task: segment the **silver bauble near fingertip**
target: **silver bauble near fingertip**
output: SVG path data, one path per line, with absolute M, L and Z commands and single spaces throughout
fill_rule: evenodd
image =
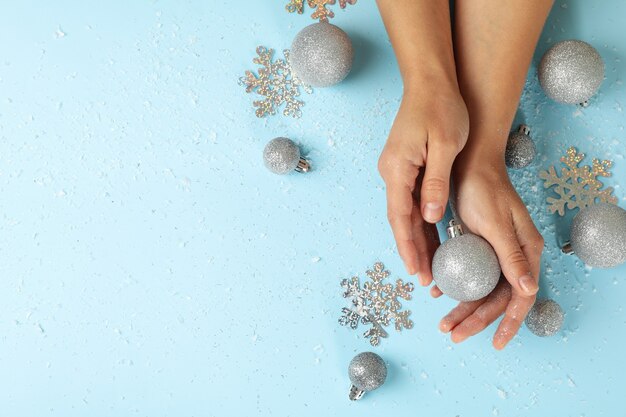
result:
M 550 299 L 546 299 L 536 301 L 525 320 L 525 323 L 528 329 L 534 334 L 541 337 L 545 337 L 554 335 L 561 329 L 564 318 L 564 314 L 562 309 L 558 303 Z

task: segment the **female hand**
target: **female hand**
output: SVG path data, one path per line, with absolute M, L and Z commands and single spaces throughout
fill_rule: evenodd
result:
M 504 161 L 471 166 L 463 163 L 461 156 L 459 164 L 455 165 L 453 177 L 455 189 L 456 209 L 463 222 L 471 232 L 482 236 L 492 245 L 499 259 L 504 277 L 490 295 L 478 301 L 461 303 L 440 321 L 440 329 L 445 332 L 451 332 L 451 337 L 454 342 L 460 342 L 482 331 L 504 313 L 504 317 L 497 329 L 492 343 L 496 349 L 502 349 L 516 334 L 536 299 L 541 255 L 544 244 L 543 238 L 535 227 L 525 206 L 511 184 L 504 165 Z M 434 286 L 430 293 L 434 296 L 441 296 L 441 291 Z
M 439 243 L 437 231 L 434 224 L 443 217 L 448 199 L 450 174 L 454 160 L 467 141 L 469 122 L 466 106 L 456 87 L 447 89 L 436 83 L 424 84 L 418 93 L 406 92 L 378 163 L 379 171 L 386 184 L 388 218 L 393 231 L 399 253 L 409 274 L 418 274 L 421 285 L 428 285 L 432 282 L 431 264 L 432 256 Z

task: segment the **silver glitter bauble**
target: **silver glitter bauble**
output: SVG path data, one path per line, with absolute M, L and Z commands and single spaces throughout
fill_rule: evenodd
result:
M 338 83 L 344 79 L 351 70 L 353 55 L 352 43 L 348 35 L 341 28 L 326 22 L 321 22 L 310 25 L 301 30 L 296 36 L 291 46 L 290 55 L 290 62 L 293 73 L 300 80 L 306 84 L 316 87 L 327 87 Z
M 525 125 L 521 125 L 516 132 L 512 132 L 509 136 L 505 152 L 505 162 L 508 167 L 518 169 L 528 166 L 532 162 L 536 155 L 536 150 L 534 142 L 530 137 L 530 129 Z
M 265 147 L 263 154 L 264 163 L 267 168 L 274 173 L 279 174 L 285 174 L 295 170 L 299 172 L 307 172 L 310 166 L 307 160 L 301 157 L 300 149 L 292 140 L 282 137 L 278 137 L 270 141 Z
M 526 325 L 531 332 L 536 335 L 542 337 L 551 336 L 557 333 L 561 328 L 564 318 L 564 314 L 560 305 L 553 300 L 549 299 L 538 301 L 536 301 L 525 320 Z
M 587 43 L 579 40 L 566 40 L 556 44 L 547 51 L 541 60 L 538 71 L 539 81 L 546 94 L 555 101 L 568 104 L 586 104 L 587 100 L 593 96 L 597 91 L 604 78 L 604 62 L 595 48 Z
M 351 361 L 348 368 L 349 377 L 352 384 L 350 388 L 349 397 L 352 400 L 359 400 L 366 392 L 374 390 L 381 386 L 385 381 L 387 374 L 387 369 L 386 365 L 381 357 L 375 353 L 371 352 L 363 352 L 356 355 Z
M 587 265 L 598 268 L 607 268 L 614 267 L 626 262 L 626 210 L 616 205 L 605 203 L 597 203 L 581 210 L 574 218 L 570 227 L 570 241 L 562 250 L 567 253 L 573 252 Z
M 497 256 L 489 243 L 479 236 L 472 234 L 463 234 L 462 227 L 452 220 L 447 230 L 450 238 L 437 249 L 434 255 L 432 265 L 432 274 L 437 287 L 446 295 L 458 301 L 473 301 L 487 296 L 496 286 L 500 278 L 501 271 Z

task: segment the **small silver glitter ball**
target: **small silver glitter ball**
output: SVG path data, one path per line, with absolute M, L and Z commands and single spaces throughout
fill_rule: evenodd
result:
M 557 333 L 561 328 L 564 318 L 564 314 L 562 309 L 558 303 L 550 299 L 544 299 L 546 300 L 536 301 L 525 320 L 526 325 L 531 332 L 536 335 L 542 337 L 551 336 Z
M 534 159 L 536 155 L 536 148 L 534 142 L 530 137 L 528 128 L 522 124 L 519 129 L 519 130 L 510 134 L 507 143 L 505 153 L 505 161 L 507 166 L 511 168 L 518 169 L 528 166 Z
M 385 381 L 387 376 L 387 369 L 386 365 L 381 357 L 375 353 L 371 352 L 363 352 L 356 355 L 351 361 L 348 368 L 349 377 L 352 384 L 350 392 L 350 399 L 356 400 L 362 397 L 365 392 L 374 390 L 381 386 Z
M 587 43 L 579 40 L 566 40 L 556 44 L 547 51 L 542 58 L 538 70 L 539 81 L 546 94 L 555 101 L 568 104 L 583 104 L 596 93 L 604 78 L 604 62 L 595 48 Z
M 626 262 L 626 210 L 616 205 L 605 203 L 598 203 L 582 209 L 573 219 L 570 229 L 570 242 L 572 251 L 586 264 L 593 267 L 602 268 L 614 267 Z
M 306 84 L 316 87 L 327 87 L 338 83 L 344 79 L 351 70 L 353 57 L 353 50 L 352 43 L 348 35 L 341 28 L 326 22 L 321 22 L 307 26 L 297 34 L 291 46 L 290 55 L 290 62 L 292 70 L 296 77 Z
M 301 158 L 300 149 L 292 140 L 282 137 L 277 137 L 268 142 L 264 149 L 263 156 L 265 166 L 272 172 L 278 174 L 285 174 L 297 169 Z
M 444 242 L 435 252 L 432 264 L 432 272 L 435 283 L 444 294 L 458 301 L 472 301 L 480 299 L 488 295 L 496 286 L 500 278 L 501 271 L 497 257 L 491 245 L 481 237 L 469 233 L 453 237 Z

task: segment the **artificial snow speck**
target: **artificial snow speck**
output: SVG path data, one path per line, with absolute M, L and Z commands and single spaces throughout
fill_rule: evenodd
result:
M 408 310 L 401 310 L 401 304 L 398 299 L 410 300 L 414 285 L 410 283 L 404 283 L 401 279 L 397 279 L 395 285 L 383 282 L 390 274 L 384 267 L 382 263 L 378 262 L 373 265 L 373 270 L 365 271 L 369 279 L 361 288 L 358 276 L 341 280 L 341 286 L 344 290 L 343 297 L 351 300 L 351 306 L 342 308 L 342 315 L 339 319 L 340 324 L 354 329 L 358 328 L 359 323 L 371 326 L 363 335 L 370 340 L 371 346 L 377 346 L 380 342 L 380 338 L 387 337 L 387 333 L 384 328 L 393 321 L 395 329 L 400 331 L 404 328 L 409 329 L 413 327 L 413 323 L 408 317 L 412 313 Z
M 335 16 L 331 9 L 327 9 L 327 5 L 334 5 L 337 0 L 290 0 L 286 7 L 285 7 L 288 12 L 293 13 L 303 14 L 305 5 L 305 1 L 311 9 L 315 9 L 311 16 L 312 18 L 321 22 L 327 22 L 329 18 L 333 18 Z M 345 9 L 348 4 L 355 5 L 357 0 L 339 0 L 339 4 L 340 8 Z
M 566 209 L 584 208 L 599 202 L 617 204 L 617 199 L 612 193 L 614 188 L 610 187 L 602 189 L 604 185 L 596 178 L 612 176 L 609 171 L 612 166 L 612 161 L 593 159 L 592 166 L 578 166 L 586 155 L 578 153 L 575 147 L 570 147 L 560 160 L 566 167 L 561 168 L 561 177 L 557 174 L 554 165 L 545 171 L 539 173 L 540 178 L 544 180 L 544 188 L 555 186 L 554 191 L 560 198 L 547 197 L 548 209 L 552 214 L 556 212 L 563 217 Z
M 292 75 L 291 66 L 289 62 L 289 50 L 283 50 L 285 59 L 272 60 L 275 50 L 260 46 L 256 48 L 257 55 L 252 62 L 261 66 L 256 76 L 252 71 L 246 71 L 244 77 L 239 78 L 239 84 L 245 86 L 247 93 L 255 92 L 264 98 L 254 101 L 255 113 L 257 117 L 263 117 L 267 115 L 274 115 L 280 106 L 284 104 L 283 115 L 298 118 L 302 115 L 301 107 L 305 104 L 299 99 L 301 86 L 307 94 L 312 92 L 311 88 L 303 83 L 296 77 Z

